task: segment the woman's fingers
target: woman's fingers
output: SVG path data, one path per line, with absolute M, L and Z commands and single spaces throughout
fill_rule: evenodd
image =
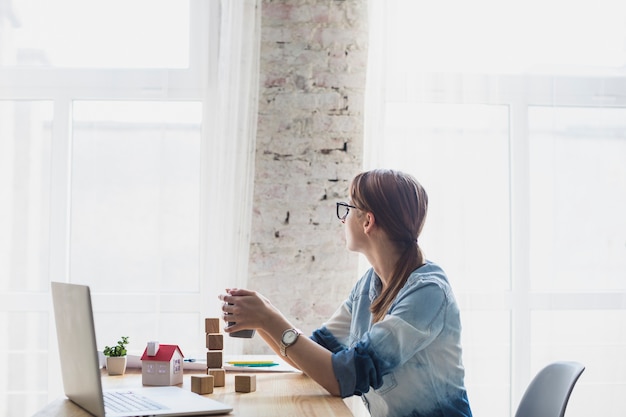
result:
M 239 329 L 250 329 L 262 327 L 263 318 L 270 303 L 267 299 L 257 292 L 244 289 L 237 289 L 227 288 L 225 293 L 217 296 L 223 303 L 221 307 L 223 314 L 223 320 L 228 323 L 232 331 Z

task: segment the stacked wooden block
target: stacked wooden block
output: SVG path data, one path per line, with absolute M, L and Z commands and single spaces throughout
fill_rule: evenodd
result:
M 192 391 L 199 394 L 207 394 L 212 393 L 214 387 L 221 387 L 225 386 L 225 371 L 223 368 L 223 356 L 224 336 L 220 329 L 220 318 L 205 318 L 205 331 L 207 354 L 207 375 L 197 376 L 192 376 Z
M 207 372 L 212 369 L 221 369 L 223 372 L 223 358 L 224 336 L 221 332 L 220 325 L 220 318 L 205 318 L 205 330 L 207 354 Z
M 195 375 L 191 376 L 191 390 L 196 393 L 201 395 L 213 393 L 214 387 L 225 387 L 225 371 L 223 368 L 223 358 L 224 336 L 220 328 L 220 318 L 205 318 L 205 330 L 207 354 L 207 375 Z M 243 393 L 255 392 L 256 388 L 256 375 L 235 375 L 235 391 Z

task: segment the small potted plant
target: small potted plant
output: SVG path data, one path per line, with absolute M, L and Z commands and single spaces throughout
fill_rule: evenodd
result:
M 107 358 L 106 363 L 107 370 L 110 375 L 123 375 L 125 371 L 127 359 L 126 355 L 127 353 L 126 346 L 128 343 L 128 337 L 123 335 L 114 347 L 105 346 L 103 353 Z

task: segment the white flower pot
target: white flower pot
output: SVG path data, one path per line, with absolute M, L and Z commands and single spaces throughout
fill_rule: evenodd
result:
M 120 357 L 106 357 L 106 364 L 107 370 L 109 375 L 123 375 L 125 372 L 127 360 L 126 356 Z

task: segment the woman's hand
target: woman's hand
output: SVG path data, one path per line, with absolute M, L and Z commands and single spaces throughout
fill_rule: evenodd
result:
M 276 353 L 280 356 L 281 337 L 284 331 L 295 327 L 271 303 L 267 298 L 256 292 L 243 289 L 226 289 L 226 294 L 219 295 L 219 299 L 224 302 L 222 308 L 224 321 L 232 324 L 223 329 L 227 333 L 253 329 L 258 330 L 261 336 Z M 337 396 L 341 395 L 338 381 L 335 376 L 332 361 L 331 352 L 304 336 L 300 336 L 295 344 L 289 346 L 287 361 L 315 380 L 332 394 Z
M 263 330 L 271 326 L 271 324 L 280 318 L 284 319 L 281 314 L 271 303 L 267 298 L 257 292 L 243 289 L 226 289 L 226 294 L 219 295 L 219 299 L 225 303 L 222 305 L 223 317 L 224 321 L 231 324 L 223 329 L 227 333 L 235 332 L 240 330 L 257 329 Z

